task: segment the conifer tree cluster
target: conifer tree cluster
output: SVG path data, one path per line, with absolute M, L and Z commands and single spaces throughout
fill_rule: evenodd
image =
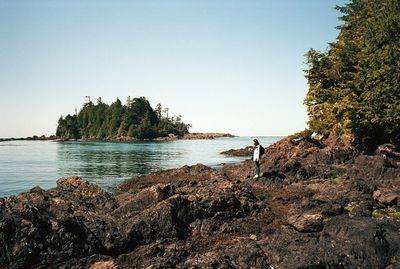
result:
M 344 15 L 340 18 L 344 23 L 338 27 L 340 32 L 335 42 L 330 43 L 327 52 L 319 52 L 313 49 L 306 53 L 308 68 L 305 72 L 309 87 L 305 102 L 308 108 L 309 126 L 311 130 L 328 136 L 333 133 L 358 139 L 365 144 L 373 147 L 386 142 L 399 142 L 400 124 L 400 0 L 352 0 L 346 6 L 336 8 Z
M 190 125 L 182 122 L 181 116 L 175 116 L 170 118 L 168 114 L 168 108 L 163 108 L 159 103 L 154 111 L 146 97 L 134 98 L 132 100 L 129 96 L 125 105 L 118 99 L 110 105 L 103 102 L 99 97 L 96 104 L 90 101 L 86 102 L 81 109 L 76 115 L 68 115 L 59 119 L 56 135 L 65 139 L 78 139 L 82 138 L 97 139 L 111 139 L 121 137 L 125 137 L 141 139 L 152 139 L 158 137 L 164 137 L 170 134 L 181 136 L 189 132 Z

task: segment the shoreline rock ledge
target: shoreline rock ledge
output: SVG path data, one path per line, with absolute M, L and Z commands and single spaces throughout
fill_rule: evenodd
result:
M 200 164 L 153 173 L 127 181 L 117 193 L 109 193 L 79 177 L 60 178 L 55 188 L 46 190 L 36 187 L 25 193 L 0 199 L 0 268 L 311 268 L 400 268 L 400 262 L 400 161 L 395 154 L 380 153 L 365 155 L 345 141 L 331 141 L 317 142 L 309 138 L 294 143 L 289 139 L 284 139 L 267 148 L 261 166 L 264 173 L 260 179 L 252 179 L 253 169 L 251 161 L 225 166 L 219 171 Z

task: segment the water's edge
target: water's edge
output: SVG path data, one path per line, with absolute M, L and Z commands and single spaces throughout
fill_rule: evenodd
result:
M 124 142 L 92 141 L 67 141 L 58 143 L 53 141 L 10 141 L 0 143 L 0 183 L 2 187 L 0 191 L 0 197 L 14 195 L 28 190 L 35 186 L 39 186 L 44 189 L 54 187 L 58 178 L 74 175 L 84 178 L 93 183 L 97 184 L 108 191 L 113 191 L 118 184 L 133 177 L 161 170 L 181 167 L 185 165 L 192 165 L 200 163 L 216 168 L 221 167 L 221 164 L 230 164 L 240 162 L 249 157 L 236 157 L 226 156 L 219 153 L 228 149 L 245 147 L 251 143 L 252 137 L 238 137 L 234 138 L 222 138 L 207 140 L 144 141 Z M 283 137 L 258 137 L 263 145 L 270 145 Z

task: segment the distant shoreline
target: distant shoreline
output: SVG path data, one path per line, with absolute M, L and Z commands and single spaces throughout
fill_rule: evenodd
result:
M 145 141 L 164 141 L 187 140 L 200 140 L 222 138 L 233 138 L 238 136 L 227 133 L 190 133 L 180 137 L 175 135 L 171 135 L 164 137 L 160 137 L 153 139 L 139 139 L 131 137 L 121 137 L 100 139 L 96 138 L 85 138 L 76 140 L 72 139 L 64 139 L 55 135 L 47 136 L 42 135 L 41 137 L 35 136 L 23 138 L 0 138 L 0 142 L 15 141 L 61 141 L 59 142 L 66 141 L 90 141 L 113 142 L 122 142 Z
M 0 142 L 17 141 L 52 141 L 60 139 L 59 137 L 53 135 L 49 136 L 48 137 L 43 135 L 43 136 L 38 137 L 38 136 L 27 137 L 23 138 L 13 138 L 15 137 L 9 138 L 0 138 Z

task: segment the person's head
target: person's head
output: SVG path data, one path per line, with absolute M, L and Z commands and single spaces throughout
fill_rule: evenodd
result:
M 257 139 L 253 139 L 253 145 L 255 146 L 259 145 L 259 141 Z

